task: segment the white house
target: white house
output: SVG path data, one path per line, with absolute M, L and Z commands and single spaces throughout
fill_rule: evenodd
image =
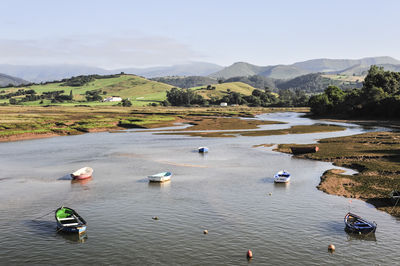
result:
M 221 101 L 220 106 L 226 107 L 228 104 L 226 102 L 222 102 Z
M 112 97 L 108 97 L 104 99 L 103 98 L 103 102 L 118 102 L 122 101 L 122 98 L 121 97 L 113 96 Z

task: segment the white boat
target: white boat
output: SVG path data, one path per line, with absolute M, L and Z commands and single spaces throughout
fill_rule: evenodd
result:
M 285 183 L 289 182 L 291 177 L 290 173 L 284 170 L 282 170 L 275 174 L 274 178 L 274 182 L 277 183 Z
M 163 172 L 161 173 L 160 173 L 153 175 L 148 176 L 148 178 L 150 182 L 160 182 L 169 181 L 172 175 L 172 173 L 170 172 Z
M 90 167 L 86 167 L 79 169 L 71 174 L 72 178 L 75 179 L 81 180 L 82 179 L 86 179 L 91 177 L 93 173 L 93 169 Z

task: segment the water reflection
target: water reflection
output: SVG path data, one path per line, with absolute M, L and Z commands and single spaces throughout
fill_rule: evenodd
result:
M 169 181 L 159 182 L 148 182 L 148 187 L 152 189 L 169 188 L 171 185 L 171 180 L 167 180 Z
M 347 241 L 377 241 L 375 234 L 376 233 L 364 234 L 357 234 L 346 232 L 347 237 Z
M 61 231 L 56 235 L 61 236 L 61 237 L 69 242 L 83 243 L 87 241 L 88 237 L 86 232 L 82 234 L 74 234 L 62 232 Z
M 92 181 L 92 177 L 84 179 L 82 179 L 78 180 L 80 179 L 72 179 L 71 181 L 71 185 L 73 185 L 77 184 L 82 186 L 87 187 L 86 185 L 90 182 Z

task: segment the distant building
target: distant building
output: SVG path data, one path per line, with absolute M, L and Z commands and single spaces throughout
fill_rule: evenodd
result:
M 226 107 L 228 104 L 226 102 L 222 102 L 221 101 L 220 106 L 222 106 Z
M 122 101 L 122 98 L 121 97 L 113 96 L 112 97 L 108 97 L 104 99 L 103 98 L 103 102 L 118 102 Z

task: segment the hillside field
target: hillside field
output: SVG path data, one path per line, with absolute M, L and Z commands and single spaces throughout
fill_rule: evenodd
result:
M 206 99 L 210 99 L 212 97 L 216 97 L 220 98 L 228 94 L 228 90 L 230 90 L 230 92 L 235 92 L 240 93 L 244 95 L 251 95 L 253 91 L 255 88 L 249 85 L 242 82 L 227 82 L 229 83 L 216 84 L 210 85 L 216 89 L 214 90 L 208 90 L 207 91 L 206 86 L 194 87 L 190 89 L 197 91 L 195 92 L 202 96 Z
M 71 102 L 57 103 L 57 105 L 74 105 L 78 104 L 93 105 L 114 105 L 118 103 L 114 102 L 87 102 L 85 98 L 86 91 L 98 90 L 102 90 L 101 96 L 104 98 L 111 96 L 118 96 L 122 98 L 129 98 L 134 106 L 144 106 L 150 103 L 159 102 L 165 100 L 166 96 L 166 91 L 170 90 L 173 86 L 166 84 L 150 80 L 134 75 L 124 75 L 126 74 L 115 77 L 96 79 L 82 86 L 75 87 L 69 86 L 62 86 L 63 82 L 33 85 L 26 87 L 13 87 L 0 89 L 4 93 L 16 92 L 18 89 L 35 90 L 38 95 L 44 94 L 42 92 L 47 92 L 63 90 L 65 95 L 69 95 L 71 90 L 73 94 L 73 101 Z M 36 101 L 24 102 L 23 105 L 39 105 L 40 100 Z M 51 104 L 50 100 L 43 100 L 43 105 Z M 8 103 L 8 99 L 0 99 L 0 103 Z

